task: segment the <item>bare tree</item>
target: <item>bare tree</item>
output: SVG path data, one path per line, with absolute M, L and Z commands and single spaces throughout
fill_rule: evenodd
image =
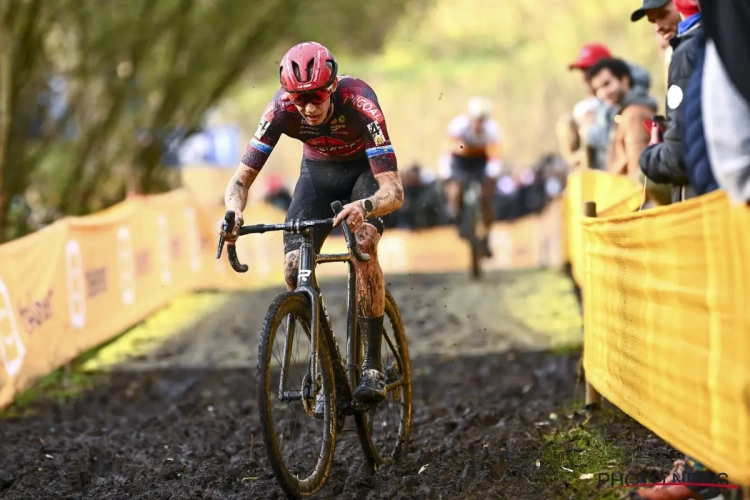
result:
M 121 200 L 127 189 L 141 193 L 157 192 L 173 187 L 174 180 L 162 163 L 165 136 L 179 129 L 188 134 L 198 129 L 203 117 L 257 61 L 273 57 L 286 45 L 325 34 L 326 43 L 343 42 L 358 53 L 377 50 L 407 2 L 383 0 L 376 6 L 356 0 L 342 0 L 334 5 L 327 0 L 255 0 L 25 0 L 0 3 L 0 242 L 28 231 L 26 214 L 12 215 L 11 200 L 35 198 L 48 214 L 43 222 L 62 214 L 81 215 Z M 52 116 L 40 96 L 53 94 L 49 82 L 54 79 L 64 82 L 65 113 Z

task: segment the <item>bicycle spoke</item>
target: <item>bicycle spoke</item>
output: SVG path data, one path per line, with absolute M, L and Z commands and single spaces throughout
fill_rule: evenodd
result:
M 273 357 L 277 364 L 271 368 L 273 377 L 272 388 L 280 388 L 279 392 L 272 390 L 270 395 L 274 402 L 272 416 L 274 428 L 282 458 L 292 472 L 302 479 L 313 473 L 322 443 L 323 428 L 322 422 L 307 413 L 301 400 L 281 401 L 277 395 L 282 391 L 286 393 L 304 390 L 304 379 L 309 372 L 308 363 L 311 352 L 308 329 L 298 322 L 289 329 L 287 323 L 295 317 L 290 315 L 284 319 L 276 332 Z M 284 387 L 280 389 L 281 368 L 284 361 L 288 362 L 286 369 L 287 379 Z M 286 351 L 286 332 L 291 332 L 291 344 Z

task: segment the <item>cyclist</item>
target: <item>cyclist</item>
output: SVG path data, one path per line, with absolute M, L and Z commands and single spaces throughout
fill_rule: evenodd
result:
M 338 65 L 332 53 L 323 45 L 313 42 L 303 42 L 292 47 L 281 60 L 279 74 L 281 86 L 266 108 L 236 172 L 227 187 L 225 194 L 226 209 L 235 211 L 237 219 L 232 234 L 224 235 L 228 245 L 234 244 L 243 221 L 242 213 L 246 206 L 248 191 L 283 133 L 304 143 L 300 175 L 285 219 L 324 219 L 331 216 L 331 202 L 342 199 L 348 202 L 334 220 L 334 226 L 344 221 L 351 228 L 361 249 L 373 257 L 367 262 L 353 261 L 357 268 L 358 324 L 365 346 L 365 353 L 361 382 L 353 397 L 366 404 L 378 404 L 385 396 L 385 381 L 380 357 L 384 312 L 384 277 L 377 259 L 377 245 L 384 229 L 384 218 L 403 204 L 403 188 L 397 168 L 396 156 L 390 141 L 383 113 L 373 90 L 362 80 L 349 76 L 338 76 Z M 300 236 L 284 233 L 284 264 L 286 285 L 290 290 L 296 289 Z M 319 252 L 331 230 L 315 229 L 312 234 L 315 251 Z M 322 414 L 322 397 L 316 403 L 316 414 Z
M 500 126 L 490 117 L 492 110 L 492 103 L 489 99 L 481 97 L 472 97 L 468 104 L 468 113 L 460 115 L 453 119 L 448 128 L 449 146 L 441 161 L 441 175 L 445 181 L 449 215 L 456 219 L 462 202 L 462 183 L 474 177 L 480 177 L 483 183 L 482 195 L 483 231 L 479 236 L 482 249 L 487 257 L 492 257 L 488 242 L 489 230 L 495 217 L 492 206 L 492 198 L 496 181 L 502 171 L 502 165 L 499 155 Z

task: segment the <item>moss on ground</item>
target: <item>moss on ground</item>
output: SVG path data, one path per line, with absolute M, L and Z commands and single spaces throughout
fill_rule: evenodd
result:
M 561 425 L 549 432 L 541 435 L 543 451 L 539 466 L 545 481 L 556 491 L 564 492 L 566 498 L 576 498 L 619 499 L 622 491 L 601 489 L 597 487 L 599 473 L 623 472 L 629 466 L 630 458 L 628 450 L 605 433 L 605 429 L 614 424 L 623 423 L 630 420 L 628 416 L 613 406 L 605 402 L 603 408 L 589 421 L 585 423 L 580 421 L 583 415 L 584 400 L 577 398 L 567 407 L 560 410 L 566 419 L 561 419 Z
M 44 400 L 53 400 L 61 402 L 71 399 L 101 383 L 108 378 L 106 373 L 85 372 L 78 369 L 75 361 L 66 367 L 56 369 L 40 379 L 29 388 L 18 395 L 12 404 L 0 412 L 0 419 L 15 418 L 30 416 L 34 414 L 34 403 Z

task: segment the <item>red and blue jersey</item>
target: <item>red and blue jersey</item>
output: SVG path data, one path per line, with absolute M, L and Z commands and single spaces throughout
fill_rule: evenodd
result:
M 255 133 L 242 159 L 242 164 L 260 171 L 283 133 L 304 143 L 304 158 L 314 160 L 347 162 L 367 158 L 374 174 L 397 170 L 397 160 L 389 136 L 384 116 L 374 92 L 364 81 L 351 76 L 340 76 L 338 80 L 338 88 L 331 96 L 333 114 L 327 122 L 319 126 L 310 126 L 291 102 L 283 89 L 279 89 L 265 110 Z

